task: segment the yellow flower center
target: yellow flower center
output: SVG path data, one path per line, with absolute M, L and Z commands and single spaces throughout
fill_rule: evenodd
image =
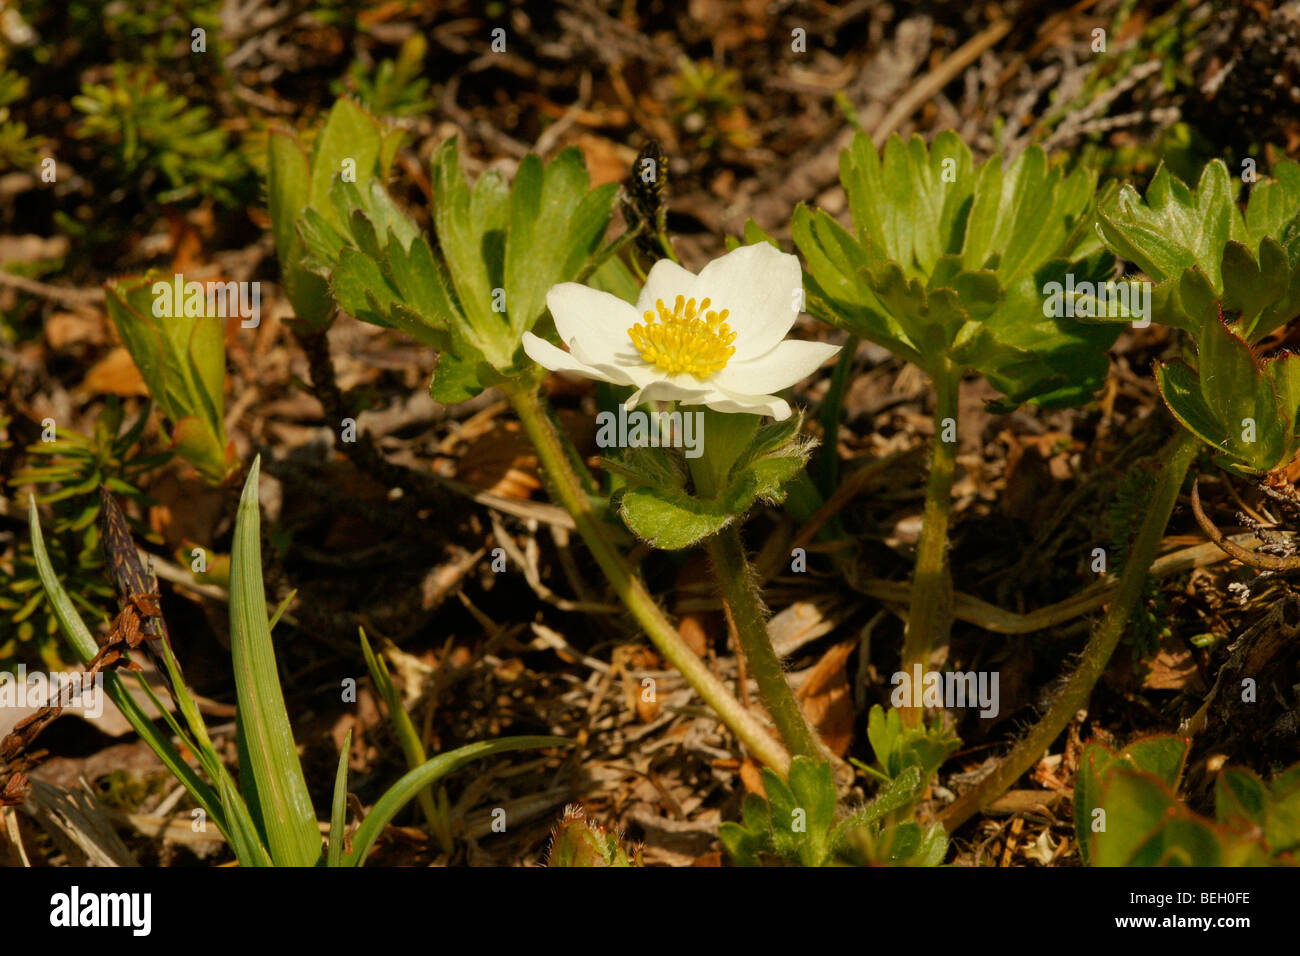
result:
M 730 310 L 709 311 L 711 300 L 705 297 L 698 306 L 695 299 L 677 295 L 672 311 L 667 309 L 662 299 L 656 300 L 656 310 L 645 310 L 644 322 L 632 326 L 627 333 L 644 360 L 671 374 L 688 373 L 703 378 L 725 367 L 735 350 L 732 344 L 737 336 L 725 322 Z

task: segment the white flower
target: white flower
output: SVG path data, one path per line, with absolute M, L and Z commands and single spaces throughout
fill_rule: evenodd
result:
M 617 297 L 573 282 L 552 286 L 546 298 L 559 335 L 570 351 L 565 352 L 530 332 L 522 336 L 526 353 L 545 368 L 636 388 L 626 404 L 629 408 L 644 401 L 673 400 L 685 405 L 703 404 L 718 411 L 770 415 L 782 421 L 792 413 L 787 402 L 773 394 L 808 376 L 839 350 L 840 346 L 784 338 L 794 323 L 803 285 L 798 259 L 764 242 L 739 248 L 705 266 L 698 276 L 665 259 L 653 266 L 635 308 Z

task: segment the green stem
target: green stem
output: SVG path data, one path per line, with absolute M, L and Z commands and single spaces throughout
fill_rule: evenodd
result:
M 750 673 L 756 681 L 761 696 L 788 749 L 794 754 L 823 760 L 822 749 L 817 735 L 810 725 L 793 693 L 767 633 L 764 609 L 757 591 L 736 521 L 708 539 L 708 548 L 728 617 L 735 630 Z
M 1046 713 L 1029 732 L 980 783 L 947 808 L 939 819 L 950 833 L 1006 791 L 1026 771 L 1040 759 L 1078 711 L 1086 706 L 1090 695 L 1119 642 L 1132 611 L 1142 593 L 1144 585 L 1188 469 L 1198 450 L 1198 439 L 1181 427 L 1161 453 L 1159 473 L 1162 477 L 1135 538 L 1121 574 L 1118 589 L 1102 621 L 1085 648 L 1078 665 Z
M 740 741 L 762 762 L 784 776 L 789 767 L 790 755 L 690 649 L 619 552 L 595 510 L 535 386 L 509 380 L 499 386 L 511 402 L 538 455 L 551 495 L 572 515 L 576 527 L 612 587 L 661 654 L 681 673 L 687 682 Z
M 838 432 L 843 405 L 860 339 L 856 336 L 850 335 L 841 350 L 820 413 L 823 436 L 823 442 L 817 456 L 817 484 L 823 498 L 829 497 L 834 491 L 838 483 Z
M 901 671 L 911 674 L 916 666 L 927 669 L 932 648 L 946 639 L 951 625 L 952 584 L 947 559 L 947 541 L 957 446 L 956 429 L 960 373 L 946 366 L 932 377 L 936 395 L 931 461 L 911 591 L 907 628 L 902 651 Z M 923 711 L 917 706 L 904 709 L 902 715 L 905 724 L 916 725 Z

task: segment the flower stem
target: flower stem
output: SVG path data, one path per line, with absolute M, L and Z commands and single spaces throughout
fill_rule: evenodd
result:
M 764 609 L 757 591 L 736 522 L 733 522 L 706 540 L 727 615 L 736 633 L 750 672 L 757 682 L 760 694 L 787 747 L 793 754 L 822 759 L 824 755 L 817 735 L 810 725 L 793 693 L 767 633 Z
M 936 398 L 930 468 L 911 590 L 908 620 L 902 653 L 901 671 L 911 674 L 916 666 L 927 669 L 932 648 L 946 638 L 951 624 L 952 585 L 947 559 L 947 543 L 957 443 L 956 430 L 960 374 L 946 366 L 933 376 Z M 919 722 L 923 710 L 917 705 L 902 710 L 904 724 L 913 726 Z
M 510 380 L 498 386 L 511 402 L 538 455 L 548 487 L 555 500 L 570 513 L 579 532 L 612 587 L 661 654 L 681 673 L 688 683 L 736 737 L 763 763 L 783 775 L 788 771 L 790 755 L 690 649 L 614 544 L 583 487 L 582 480 L 567 453 L 556 427 L 534 385 Z
M 949 807 L 939 818 L 949 833 L 1003 793 L 1043 755 L 1077 712 L 1085 707 L 1092 690 L 1117 646 L 1133 608 L 1140 596 L 1187 471 L 1198 450 L 1198 438 L 1180 427 L 1178 433 L 1167 443 L 1160 457 L 1160 473 L 1162 477 L 1135 537 L 1120 577 L 1119 586 L 1105 616 L 1085 648 L 1078 665 L 1046 713 L 1021 741 L 1005 756 L 991 773 Z

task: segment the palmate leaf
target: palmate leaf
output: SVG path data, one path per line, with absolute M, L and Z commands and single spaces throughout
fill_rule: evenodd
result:
M 505 279 L 506 305 L 512 330 L 517 336 L 532 328 L 545 309 L 545 298 L 550 287 L 573 276 L 594 253 L 608 227 L 618 186 L 612 182 L 589 192 L 588 174 L 581 153 L 575 148 L 567 148 L 546 166 L 532 153 L 522 160 L 511 188 L 509 222 L 505 253 Z
M 1222 251 L 1227 240 L 1247 241 L 1249 233 L 1235 202 L 1236 184 L 1222 161 L 1216 160 L 1206 165 L 1194 190 L 1190 189 L 1162 165 L 1152 180 L 1144 198 L 1130 185 L 1124 186 L 1114 198 L 1099 209 L 1098 230 L 1107 247 L 1137 266 L 1156 282 L 1180 276 L 1186 269 L 1197 266 L 1216 288 L 1220 285 Z
M 1084 227 L 1093 197 L 1096 179 L 1085 169 L 1065 177 L 1038 148 L 1030 150 L 1005 166 L 995 157 L 975 169 L 968 150 L 954 133 L 941 133 L 928 153 L 920 139 L 891 138 L 879 156 L 867 138 L 859 135 L 841 157 L 841 177 L 854 219 L 855 236 L 837 225 L 826 213 L 797 208 L 792 225 L 792 236 L 807 264 L 808 309 L 830 323 L 884 346 L 934 376 L 976 371 L 1008 395 L 1002 410 L 1027 402 L 1051 406 L 1082 402 L 1098 387 L 1106 371 L 1105 352 L 1119 331 L 1065 315 L 1044 316 L 1045 283 L 1071 272 L 1077 281 L 1104 279 L 1113 264 Z
M 1235 201 L 1237 183 L 1220 160 L 1207 164 L 1194 191 L 1161 167 L 1143 198 L 1129 185 L 1099 205 L 1097 231 L 1110 250 L 1136 264 L 1158 283 L 1156 320 L 1188 331 L 1194 340 L 1207 314 L 1219 309 L 1233 316 L 1235 331 L 1252 345 L 1300 314 L 1300 168 L 1288 160 L 1277 163 L 1270 178 L 1253 184 L 1244 218 Z
M 537 156 L 525 156 L 510 187 L 495 170 L 487 170 L 471 188 L 461 168 L 458 144 L 454 138 L 441 145 L 432 158 L 434 244 L 427 240 L 375 177 L 365 184 L 335 181 L 330 188 L 328 212 L 315 204 L 302 216 L 298 232 L 309 254 L 307 264 L 328 281 L 337 305 L 361 320 L 399 329 L 444 353 L 430 392 L 441 401 L 464 401 L 506 373 L 517 371 L 522 333 L 535 327 L 545 314 L 545 295 L 554 284 L 578 278 L 591 263 L 610 221 L 617 186 L 612 184 L 591 190 L 581 152 L 569 148 L 545 165 Z
M 308 249 L 298 229 L 306 210 L 313 209 L 334 229 L 341 229 L 345 220 L 330 201 L 332 184 L 346 172 L 356 185 L 365 190 L 371 181 L 384 179 L 405 133 L 400 129 L 387 127 L 351 100 L 342 97 L 331 109 L 309 155 L 294 133 L 273 128 L 268 140 L 268 207 L 284 286 L 298 320 L 316 328 L 325 328 L 335 309 L 325 280 L 308 266 Z
M 1244 475 L 1260 475 L 1287 464 L 1300 450 L 1300 356 L 1288 354 L 1261 363 L 1250 347 L 1216 313 L 1207 317 L 1197 338 L 1198 368 L 1194 370 L 1186 363 L 1178 360 L 1157 366 L 1157 381 L 1165 404 L 1184 427 L 1216 450 L 1216 459 L 1225 468 Z

